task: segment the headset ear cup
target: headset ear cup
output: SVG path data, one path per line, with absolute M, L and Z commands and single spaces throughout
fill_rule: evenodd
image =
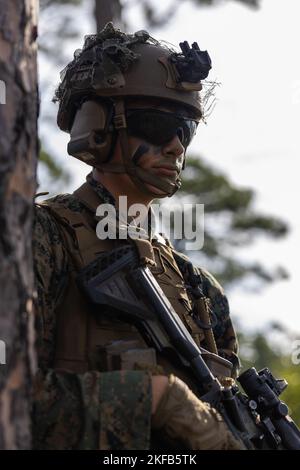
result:
M 87 133 L 76 139 L 71 139 L 68 145 L 67 149 L 69 154 L 78 159 L 89 165 L 94 166 L 98 164 L 106 161 L 110 153 L 112 137 L 111 134 L 106 134 L 105 136 L 101 136 L 98 131 L 92 131 L 89 133 Z
M 101 102 L 97 101 L 85 101 L 76 113 L 70 133 L 70 140 L 68 144 L 68 153 L 78 159 L 92 166 L 105 162 L 109 155 L 111 147 L 112 137 L 112 132 L 108 130 L 109 125 L 108 121 L 109 111 L 108 106 Z

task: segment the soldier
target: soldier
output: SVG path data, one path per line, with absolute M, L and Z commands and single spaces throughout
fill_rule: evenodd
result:
M 141 31 L 131 35 L 116 30 L 110 22 L 100 33 L 86 37 L 83 49 L 74 53 L 74 59 L 63 72 L 55 97 L 59 101 L 58 126 L 71 135 L 68 152 L 94 168 L 84 184 L 72 194 L 59 195 L 36 205 L 34 232 L 34 254 L 36 283 L 38 295 L 37 316 L 39 370 L 35 379 L 33 415 L 34 448 L 46 449 L 147 449 L 165 445 L 190 449 L 230 449 L 239 447 L 218 413 L 193 393 L 193 383 L 185 372 L 146 344 L 136 327 L 116 319 L 107 312 L 95 315 L 76 283 L 77 273 L 100 254 L 132 240 L 100 240 L 96 234 L 97 219 L 96 210 L 101 203 L 110 203 L 118 209 L 118 196 L 127 195 L 128 204 L 141 203 L 150 208 L 151 200 L 173 195 L 180 186 L 180 174 L 184 167 L 185 154 L 203 114 L 200 97 L 201 80 L 207 77 L 211 64 L 207 52 L 201 52 L 195 42 L 191 50 L 186 42 L 182 44 L 182 52 L 178 53 Z M 236 337 L 230 320 L 227 300 L 220 285 L 207 271 L 194 267 L 186 256 L 176 252 L 167 238 L 151 232 L 151 226 L 142 249 L 136 241 L 142 261 L 148 262 L 153 274 L 196 343 L 232 362 L 234 370 L 223 375 L 234 375 L 238 366 Z M 211 311 L 216 320 L 213 330 L 201 328 L 201 309 L 206 318 Z M 203 295 L 200 308 L 190 288 L 196 279 Z

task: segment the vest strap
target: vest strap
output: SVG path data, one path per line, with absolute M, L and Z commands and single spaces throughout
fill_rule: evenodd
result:
M 158 266 L 156 264 L 153 247 L 149 240 L 141 239 L 142 238 L 138 238 L 132 240 L 136 247 L 138 251 L 140 261 L 142 265 L 148 265 L 154 267 Z
M 76 190 L 73 193 L 87 208 L 95 214 L 97 208 L 101 202 L 100 198 L 87 182 L 83 184 Z

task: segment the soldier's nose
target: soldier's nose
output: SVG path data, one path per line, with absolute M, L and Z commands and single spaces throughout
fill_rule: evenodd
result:
M 165 155 L 175 156 L 177 157 L 184 154 L 185 149 L 181 142 L 181 141 L 178 135 L 175 135 L 168 143 L 164 145 L 162 150 Z

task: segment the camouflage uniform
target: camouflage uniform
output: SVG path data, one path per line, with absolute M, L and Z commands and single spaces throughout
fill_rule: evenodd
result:
M 61 226 L 45 205 L 37 203 L 35 210 L 34 239 L 33 237 L 35 278 L 38 295 L 37 308 L 37 343 L 39 370 L 35 380 L 33 416 L 33 428 L 34 448 L 41 449 L 147 449 L 151 446 L 151 372 L 146 370 L 89 370 L 81 373 L 55 368 L 54 362 L 57 338 L 60 333 L 57 329 L 57 313 L 68 286 L 70 274 L 70 257 L 64 243 Z M 209 298 L 212 309 L 218 320 L 214 332 L 219 354 L 231 360 L 236 368 L 238 364 L 236 336 L 230 320 L 228 303 L 222 289 L 215 279 L 206 270 L 194 268 L 194 272 L 200 275 L 204 294 Z M 67 194 L 56 196 L 52 201 L 61 203 L 73 212 L 84 214 L 91 219 L 91 214 L 76 196 Z M 115 203 L 112 195 L 89 175 L 87 180 L 93 190 L 99 197 L 99 202 Z M 188 258 L 177 252 L 176 261 L 186 282 L 187 276 Z

